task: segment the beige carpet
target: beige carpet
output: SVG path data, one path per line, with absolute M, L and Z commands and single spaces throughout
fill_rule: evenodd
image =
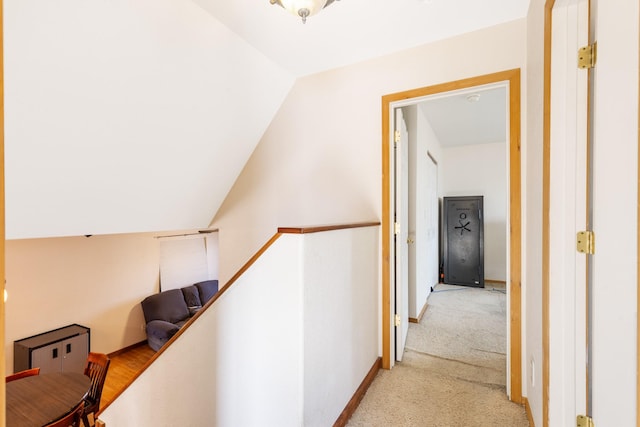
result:
M 427 426 L 442 427 L 475 426 L 517 427 L 529 425 L 523 407 L 508 401 L 506 394 L 506 297 L 503 287 L 488 285 L 483 289 L 439 284 L 429 297 L 427 310 L 420 324 L 411 324 L 403 359 L 391 370 L 381 370 L 349 422 L 350 427 L 365 426 L 369 427 L 396 426 L 400 427 Z

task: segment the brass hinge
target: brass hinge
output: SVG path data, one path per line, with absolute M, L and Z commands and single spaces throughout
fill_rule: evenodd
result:
M 394 234 L 396 234 L 396 235 L 400 233 L 400 223 L 396 222 L 394 224 Z
M 576 427 L 595 427 L 594 420 L 590 417 L 582 415 L 578 415 L 576 421 Z
M 576 244 L 577 251 L 581 253 L 590 254 L 595 254 L 595 235 L 593 231 L 581 231 L 577 233 Z
M 395 326 L 397 327 L 401 325 L 401 318 L 399 314 L 395 314 L 394 325 Z
M 396 144 L 400 142 L 401 138 L 399 129 L 398 131 L 397 129 L 394 134 L 394 141 Z
M 594 43 L 583 47 L 579 49 L 578 54 L 578 67 L 582 69 L 587 69 L 592 68 L 596 65 L 597 49 L 597 44 L 595 41 Z

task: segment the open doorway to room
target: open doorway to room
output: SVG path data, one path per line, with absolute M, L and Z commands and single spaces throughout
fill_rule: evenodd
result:
M 492 144 L 488 141 L 478 141 L 491 146 L 481 148 L 463 145 L 445 150 L 435 147 L 420 147 L 413 152 L 423 160 L 422 167 L 430 166 L 425 170 L 415 164 L 423 178 L 433 180 L 434 173 L 439 178 L 447 181 L 446 188 L 438 189 L 439 195 L 448 195 L 457 188 L 462 193 L 476 191 L 478 182 L 466 188 L 456 181 L 455 172 L 449 171 L 449 178 L 444 174 L 448 158 L 451 165 L 461 158 L 468 162 L 496 157 L 502 160 L 502 199 L 492 203 L 492 211 L 502 211 L 502 221 L 492 221 L 496 214 L 492 212 L 492 220 L 488 222 L 486 230 L 493 236 L 491 246 L 487 251 L 491 266 L 484 277 L 499 283 L 506 282 L 507 326 L 507 368 L 506 377 L 507 393 L 512 401 L 522 403 L 521 354 L 520 229 L 520 74 L 518 69 L 388 95 L 383 98 L 383 307 L 383 367 L 391 369 L 396 359 L 397 335 L 408 327 L 397 321 L 406 318 L 419 319 L 430 289 L 434 274 L 432 264 L 441 258 L 439 253 L 429 254 L 429 261 L 420 272 L 425 281 L 415 277 L 416 271 L 411 271 L 412 288 L 406 290 L 413 300 L 410 304 L 409 313 L 397 313 L 396 301 L 395 262 L 402 250 L 397 244 L 405 244 L 404 240 L 395 238 L 395 232 L 403 227 L 395 224 L 394 207 L 396 199 L 395 175 L 397 166 L 389 159 L 394 159 L 392 141 L 396 139 L 395 127 L 396 109 L 403 109 L 409 123 L 409 133 L 419 131 L 423 117 L 443 115 L 461 99 L 468 103 L 473 102 L 477 95 L 502 100 L 504 125 L 501 139 L 507 142 Z M 427 186 L 413 191 L 425 191 L 432 195 L 416 216 L 433 216 L 433 199 L 436 188 Z M 407 224 L 409 232 L 406 244 L 410 245 L 416 242 L 416 218 Z M 421 235 L 435 241 L 433 224 L 423 223 Z M 432 241 L 422 247 L 423 251 L 434 252 L 434 246 Z M 501 198 L 499 187 L 490 198 Z M 418 259 L 418 251 L 414 247 L 413 256 L 409 250 L 409 256 Z M 492 179 L 501 174 L 499 170 L 492 170 Z M 459 163 L 450 169 L 469 167 Z M 440 166 L 438 157 L 443 159 Z

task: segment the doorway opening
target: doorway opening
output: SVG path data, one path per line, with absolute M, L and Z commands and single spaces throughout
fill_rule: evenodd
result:
M 395 230 L 393 209 L 395 197 L 393 177 L 392 125 L 394 121 L 393 115 L 396 108 L 418 102 L 422 98 L 438 95 L 446 96 L 451 93 L 489 85 L 504 84 L 508 92 L 508 164 L 509 176 L 508 219 L 507 294 L 508 314 L 507 329 L 507 394 L 512 401 L 522 404 L 521 289 L 521 205 L 520 112 L 520 69 L 505 71 L 382 96 L 382 162 L 383 174 L 382 265 L 382 358 L 383 368 L 390 369 L 395 361 L 393 344 L 396 340 L 395 333 L 395 292 L 394 273 L 392 263 L 396 256 L 394 245 Z

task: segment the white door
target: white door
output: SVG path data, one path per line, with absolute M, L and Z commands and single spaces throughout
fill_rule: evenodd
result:
M 577 252 L 576 247 L 577 232 L 588 229 L 587 194 L 587 179 L 588 71 L 578 68 L 577 55 L 579 47 L 588 45 L 588 0 L 557 0 L 554 6 L 552 20 L 551 96 L 549 254 L 549 371 L 554 374 L 549 376 L 549 426 L 564 426 L 575 425 L 577 415 L 586 414 L 587 368 L 586 352 L 587 346 L 587 255 Z
M 637 342 L 638 242 L 638 127 L 639 1 L 617 1 L 591 0 L 592 16 L 598 53 L 594 72 L 594 117 L 593 180 L 593 228 L 596 240 L 592 272 L 593 281 L 591 326 L 592 336 L 592 416 L 596 426 L 636 426 L 640 420 L 636 420 L 638 360 Z
M 394 134 L 395 146 L 394 152 L 395 164 L 394 213 L 397 230 L 395 234 L 395 248 L 394 252 L 395 258 L 395 323 L 396 361 L 402 361 L 408 330 L 409 297 L 408 232 L 409 225 L 408 210 L 408 200 L 409 196 L 408 189 L 408 134 L 401 108 L 396 108 L 395 113 L 395 130 Z

